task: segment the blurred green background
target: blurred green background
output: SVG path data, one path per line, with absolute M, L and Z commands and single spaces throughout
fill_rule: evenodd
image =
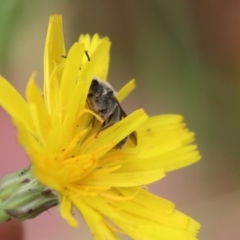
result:
M 63 13 L 66 45 L 68 49 L 77 40 L 80 33 L 98 33 L 103 36 L 108 36 L 112 42 L 110 70 L 108 79 L 117 91 L 130 79 L 137 78 L 137 90 L 122 104 L 128 113 L 137 108 L 143 107 L 149 115 L 172 113 L 178 113 L 184 116 L 189 128 L 196 133 L 196 139 L 203 157 L 201 161 L 196 164 L 175 172 L 170 173 L 166 178 L 150 187 L 153 192 L 176 203 L 178 209 L 190 215 L 203 225 L 198 239 L 207 240 L 235 240 L 240 239 L 240 149 L 239 145 L 240 125 L 240 1 L 208 0 L 197 1 L 171 0 L 133 0 L 129 1 L 93 0 L 86 1 L 82 0 L 35 1 L 25 0 L 0 0 L 0 73 L 9 80 L 23 93 L 28 79 L 33 71 L 38 71 L 38 84 L 42 86 L 43 66 L 43 52 L 49 15 L 53 13 Z M 44 214 L 37 219 L 24 223 L 25 240 L 56 239 L 91 239 L 90 235 L 82 225 L 79 230 L 70 230 L 54 211 L 50 214 Z M 14 144 L 14 135 L 4 137 L 11 138 L 9 143 Z M 4 164 L 4 159 L 0 159 L 0 166 Z M 17 170 L 11 166 L 11 171 Z M 60 225 L 62 230 L 57 230 Z

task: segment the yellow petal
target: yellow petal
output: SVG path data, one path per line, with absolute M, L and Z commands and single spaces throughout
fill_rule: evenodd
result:
M 135 215 L 139 217 L 139 218 L 148 219 L 149 221 L 153 221 L 162 225 L 169 227 L 185 230 L 189 232 L 195 236 L 200 226 L 196 221 L 195 229 L 192 226 L 192 222 L 189 224 L 192 219 L 178 211 L 175 210 L 173 204 L 169 202 L 142 189 L 141 189 L 135 198 L 125 204 L 115 203 L 116 207 L 122 207 L 122 210 Z M 123 188 L 119 188 L 120 192 L 127 196 L 131 193 L 129 189 Z
M 71 210 L 71 203 L 70 199 L 69 199 L 65 196 L 61 199 L 60 206 L 60 212 L 62 216 L 62 218 L 64 218 L 68 222 L 70 226 L 75 227 L 79 226 L 78 225 L 78 222 L 76 220 L 72 215 Z
M 34 161 L 34 158 L 32 157 L 39 157 L 38 159 L 43 156 L 43 149 L 41 144 L 39 144 L 39 142 L 35 135 L 26 128 L 24 124 L 16 119 L 13 119 L 14 125 L 17 127 L 18 131 L 18 139 L 21 144 L 25 149 L 25 150 L 30 158 L 30 160 Z
M 0 105 L 8 112 L 11 117 L 16 119 L 21 122 L 24 126 L 25 127 L 31 131 L 33 131 L 33 127 L 31 118 L 27 103 L 26 102 L 16 89 L 5 79 L 1 76 L 0 77 Z
M 54 101 L 54 99 L 52 95 L 52 91 L 56 90 L 55 89 L 52 84 L 52 80 L 54 82 L 56 87 L 57 82 L 59 86 L 59 81 L 61 78 L 61 73 L 60 71 L 57 75 L 52 73 L 57 70 L 56 69 L 59 65 L 63 64 L 65 60 L 63 56 L 66 56 L 65 49 L 64 39 L 62 25 L 62 16 L 60 15 L 55 14 L 50 17 L 47 35 L 45 46 L 44 57 L 44 95 L 48 110 L 50 112 L 53 110 L 54 104 L 52 101 Z
M 157 163 L 157 165 L 162 167 L 166 172 L 171 171 L 182 168 L 194 163 L 201 159 L 201 157 L 198 150 L 197 149 L 197 145 L 191 145 L 189 146 L 183 147 L 176 150 L 163 156 L 162 155 L 158 165 Z
M 75 120 L 75 116 L 77 115 L 77 111 L 80 113 L 84 111 L 86 106 L 86 101 L 89 90 L 92 80 L 95 75 L 95 71 L 97 64 L 96 57 L 94 61 L 94 59 L 89 62 L 88 62 L 83 66 L 81 71 L 78 77 L 78 81 L 73 93 L 72 98 L 70 103 L 71 105 L 69 109 L 70 110 L 68 114 L 70 115 L 71 119 L 68 120 L 71 121 Z M 78 127 L 78 131 L 81 131 L 88 127 L 90 121 L 92 117 L 93 116 L 89 114 L 86 114 L 82 115 L 81 120 L 77 123 Z
M 119 102 L 121 102 L 133 91 L 136 86 L 135 81 L 135 79 L 133 79 L 130 81 L 121 89 L 119 90 L 121 91 L 117 92 L 117 95 L 116 96 Z
M 194 228 L 196 232 L 199 228 L 199 224 L 187 217 L 186 225 L 183 225 L 183 228 L 170 227 L 166 225 L 158 223 L 150 219 L 147 219 L 148 216 L 140 217 L 134 213 L 129 212 L 124 210 L 124 205 L 128 205 L 129 202 L 125 202 L 125 204 L 121 204 L 121 208 L 117 211 L 115 206 L 111 206 L 111 202 L 107 202 L 100 198 L 96 199 L 83 197 L 82 199 L 85 203 L 87 205 L 107 217 L 123 231 L 134 239 L 139 239 L 143 240 L 147 239 L 166 240 L 197 240 L 192 234 L 191 232 Z M 136 206 L 139 210 L 141 207 L 139 206 L 134 205 L 134 209 Z M 144 209 L 144 203 L 142 203 L 142 207 Z M 173 219 L 177 220 L 174 216 Z M 151 198 L 150 201 L 149 206 L 151 203 Z
M 105 80 L 107 79 L 108 70 L 109 62 L 109 52 L 111 43 L 110 42 L 107 37 L 106 39 L 105 37 L 99 44 L 97 48 L 92 55 L 91 61 L 97 61 L 98 63 L 95 69 L 95 76 L 99 77 L 100 79 Z
M 112 240 L 118 240 L 118 238 L 112 230 L 105 224 L 105 220 L 104 219 L 99 213 L 95 211 L 84 203 L 80 198 L 72 198 L 73 202 L 76 207 L 80 212 L 82 214 L 90 229 L 92 234 L 93 234 L 95 240 L 101 240 L 105 239 Z
M 35 128 L 37 134 L 39 139 L 41 139 L 41 143 L 44 144 L 44 138 L 46 137 L 49 127 L 50 121 L 50 117 L 48 114 L 42 94 L 42 92 L 38 87 L 35 82 L 35 74 L 36 76 L 35 72 L 30 78 L 26 90 L 26 97 L 28 101 L 29 105 L 29 109 L 32 117 Z
M 131 155 L 127 158 L 130 159 L 124 163 L 122 167 L 126 172 L 134 167 L 139 170 L 148 169 L 162 168 L 166 171 L 170 171 L 187 166 L 199 160 L 200 156 L 196 145 L 190 145 L 190 143 L 194 141 L 194 134 L 190 132 L 185 128 L 185 124 L 182 123 L 183 117 L 176 115 L 161 115 L 163 116 L 151 117 L 145 122 L 140 127 L 138 131 L 139 152 Z
M 64 69 L 61 81 L 60 92 L 60 96 L 62 107 L 63 108 L 67 106 L 68 106 L 69 100 L 70 100 L 77 82 L 78 74 L 81 64 L 84 52 L 84 45 L 79 43 L 75 43 L 71 48 L 68 54 L 67 59 L 65 63 Z
M 86 184 L 91 185 L 102 185 L 106 186 L 123 187 L 141 186 L 147 184 L 154 182 L 164 177 L 165 175 L 164 171 L 161 169 L 153 169 L 155 170 L 145 171 L 138 171 L 120 172 L 116 172 L 99 176 L 93 177 L 90 179 L 83 180 L 83 182 L 86 182 Z
M 79 38 L 79 42 L 82 43 L 84 43 L 86 51 L 87 50 L 91 49 L 90 48 L 91 39 L 89 34 L 84 34 L 86 35 L 82 34 L 81 34 Z
M 175 124 L 183 121 L 183 117 L 181 115 L 173 114 L 165 114 L 163 115 L 153 116 L 146 121 L 145 125 L 139 128 L 139 130 L 148 128 L 156 126 L 161 126 Z
M 101 40 L 98 34 L 94 34 L 92 38 L 91 43 L 90 50 L 92 54 L 96 49 L 102 39 Z
M 161 225 L 157 223 L 152 222 L 147 224 L 146 222 L 144 223 L 139 217 L 123 212 L 122 214 L 122 218 L 127 219 L 131 218 L 131 219 L 137 223 L 136 226 L 132 227 L 131 225 L 128 225 L 122 221 L 118 221 L 118 224 L 121 229 L 133 239 L 144 240 L 148 239 L 151 240 L 151 239 L 158 240 L 196 240 L 198 239 L 194 236 L 193 236 L 188 232 L 181 229 L 174 228 Z
M 166 199 L 160 198 L 160 197 L 149 192 L 147 190 L 141 189 L 138 193 L 137 197 L 132 200 L 137 204 L 142 205 L 146 205 L 146 208 L 149 210 L 154 211 L 160 214 L 167 215 L 169 215 L 173 213 L 175 206 L 176 205 Z M 132 194 L 136 191 L 136 188 L 118 188 L 118 191 L 124 196 L 128 196 Z
M 98 152 L 97 156 L 100 157 L 102 156 L 128 135 L 133 132 L 147 119 L 147 115 L 145 113 L 142 109 L 140 109 L 132 113 L 125 118 L 98 134 L 97 138 L 95 133 L 90 139 L 89 137 L 89 144 L 87 145 L 83 144 L 81 148 L 82 148 L 83 153 L 88 153 L 93 152 L 102 147 L 111 143 L 108 148 L 103 149 L 103 151 L 99 152 Z

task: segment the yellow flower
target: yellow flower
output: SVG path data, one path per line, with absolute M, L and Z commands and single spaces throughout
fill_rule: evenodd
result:
M 59 197 L 59 207 L 61 215 L 71 226 L 76 227 L 78 223 L 71 213 L 72 207 L 76 208 L 86 221 L 95 239 L 118 239 L 116 232 L 124 233 L 137 240 L 155 239 L 168 240 L 190 240 L 195 239 L 200 225 L 191 218 L 176 210 L 174 204 L 147 191 L 145 186 L 164 177 L 166 172 L 184 167 L 195 162 L 200 158 L 197 146 L 193 144 L 194 138 L 194 133 L 188 131 L 182 117 L 178 115 L 163 115 L 148 118 L 142 109 L 135 111 L 120 121 L 103 131 L 96 138 L 96 133 L 100 128 L 102 120 L 86 107 L 86 100 L 92 78 L 96 76 L 103 80 L 107 79 L 110 43 L 108 38 L 101 38 L 96 34 L 92 39 L 89 35 L 81 36 L 66 54 L 62 27 L 62 16 L 53 14 L 50 19 L 44 55 L 44 92 L 35 83 L 36 74 L 32 74 L 26 88 L 26 100 L 1 76 L 0 81 L 0 104 L 11 116 L 18 131 L 19 141 L 26 151 L 30 159 L 34 175 L 43 184 L 53 189 Z M 130 140 L 120 151 L 113 147 L 133 131 L 137 131 L 138 141 L 137 147 Z M 122 101 L 131 91 L 135 86 L 133 79 L 117 93 L 118 100 Z M 91 121 L 93 117 L 97 118 L 98 124 L 92 125 Z

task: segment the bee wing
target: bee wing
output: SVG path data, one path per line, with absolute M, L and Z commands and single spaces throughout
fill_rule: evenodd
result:
M 136 131 L 132 132 L 129 136 L 130 136 L 130 138 L 134 144 L 135 145 L 137 146 L 138 143 L 137 138 L 137 132 Z
M 137 134 L 135 130 L 134 132 L 132 132 L 129 136 L 133 143 L 136 145 L 138 144 L 137 141 Z M 127 115 L 123 109 L 122 109 L 121 105 L 118 101 L 116 97 L 114 97 L 116 102 L 118 105 L 120 110 L 121 116 L 121 118 L 125 118 Z

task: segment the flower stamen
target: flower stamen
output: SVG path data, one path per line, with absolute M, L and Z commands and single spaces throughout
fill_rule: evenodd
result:
M 82 137 L 83 139 L 84 137 L 89 130 L 89 128 L 88 128 L 86 129 L 85 129 L 79 133 L 75 137 L 68 145 L 66 149 L 63 150 L 61 154 L 57 157 L 57 161 L 63 161 L 63 160 L 68 158 L 72 153 L 74 148 L 77 146 L 79 141 L 81 141 Z

